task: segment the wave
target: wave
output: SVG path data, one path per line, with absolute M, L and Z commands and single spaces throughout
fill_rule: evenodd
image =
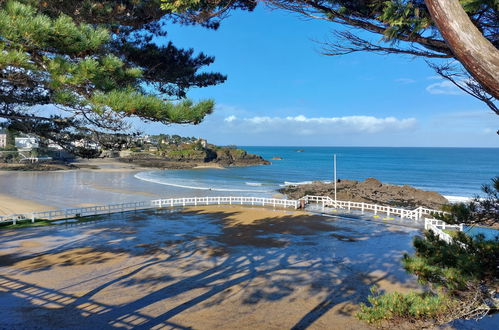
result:
M 211 187 L 197 186 L 192 186 L 181 184 L 174 183 L 166 181 L 160 178 L 154 178 L 147 176 L 147 172 L 146 174 L 141 172 L 134 175 L 134 177 L 140 180 L 164 185 L 176 187 L 188 189 L 201 190 L 211 191 L 232 192 L 255 192 L 266 193 L 270 191 L 264 190 L 240 189 L 228 188 Z
M 253 186 L 261 186 L 264 184 L 257 182 L 245 182 L 246 185 Z
M 294 182 L 290 182 L 286 181 L 284 182 L 284 186 L 294 186 L 301 185 L 310 184 L 313 182 L 311 181 Z
M 472 197 L 459 196 L 445 195 L 443 196 L 451 203 L 464 203 L 468 202 L 472 200 Z

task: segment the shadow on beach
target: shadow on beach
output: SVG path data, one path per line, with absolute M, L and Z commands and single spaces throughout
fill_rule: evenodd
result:
M 365 301 L 371 285 L 378 284 L 383 289 L 418 288 L 413 278 L 405 274 L 399 262 L 404 251 L 411 249 L 411 240 L 416 230 L 404 228 L 390 232 L 385 226 L 373 223 L 345 221 L 308 214 L 247 208 L 213 207 L 199 207 L 180 212 L 163 211 L 113 215 L 109 221 L 86 223 L 78 226 L 30 229 L 0 233 L 0 246 L 4 251 L 0 257 L 0 314 L 3 326 L 11 327 L 76 328 L 169 328 L 180 329 L 203 328 L 280 328 L 306 329 L 310 327 L 325 328 L 331 327 L 362 328 L 368 327 L 354 318 L 355 304 Z

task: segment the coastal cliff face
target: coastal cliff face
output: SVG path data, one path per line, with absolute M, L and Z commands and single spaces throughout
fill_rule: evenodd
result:
M 147 152 L 139 153 L 133 153 L 126 157 L 118 158 L 123 162 L 133 163 L 140 166 L 147 167 L 153 167 L 177 169 L 181 169 L 190 168 L 201 165 L 213 165 L 214 167 L 239 166 L 266 165 L 271 163 L 258 155 L 248 153 L 241 149 L 226 147 L 220 147 L 212 145 L 207 145 L 206 147 L 192 146 L 177 146 L 162 150 L 158 153 L 151 153 Z
M 374 203 L 409 208 L 409 209 L 421 206 L 434 209 L 440 209 L 442 205 L 447 204 L 448 200 L 438 193 L 431 191 L 427 191 L 415 188 L 407 185 L 401 186 L 385 184 L 374 178 L 369 178 L 364 181 L 346 180 L 340 180 L 337 184 L 337 199 L 359 202 Z M 289 186 L 278 190 L 282 193 L 285 194 L 290 198 L 297 199 L 307 195 L 313 195 L 328 196 L 334 199 L 334 183 L 327 184 L 320 182 L 314 182 L 309 184 L 294 186 Z

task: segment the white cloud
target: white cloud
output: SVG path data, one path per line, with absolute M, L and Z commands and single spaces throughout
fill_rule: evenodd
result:
M 229 122 L 229 123 L 237 119 L 237 117 L 233 115 L 231 115 L 229 116 L 224 119 L 225 122 Z
M 436 83 L 431 84 L 425 88 L 431 94 L 438 95 L 436 94 L 453 95 L 460 95 L 464 93 L 451 82 L 446 80 Z
M 309 118 L 303 115 L 296 116 L 280 117 L 258 116 L 240 119 L 231 118 L 230 123 L 236 126 L 242 131 L 255 133 L 274 132 L 302 135 L 332 135 L 344 133 L 367 133 L 371 134 L 386 131 L 399 131 L 414 128 L 418 121 L 414 118 L 399 119 L 394 117 L 379 118 L 371 116 L 354 116 L 332 117 L 313 117 Z M 227 117 L 224 121 L 229 121 Z

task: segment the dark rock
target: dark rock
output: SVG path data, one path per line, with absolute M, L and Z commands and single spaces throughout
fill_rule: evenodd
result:
M 337 185 L 337 199 L 340 200 L 371 203 L 401 207 L 412 209 L 421 206 L 434 209 L 438 209 L 443 205 L 448 203 L 447 199 L 438 193 L 431 191 L 427 191 L 408 186 L 401 186 L 385 184 L 374 178 L 369 178 L 364 181 L 359 182 L 354 180 L 338 180 Z M 315 195 L 328 196 L 334 199 L 334 183 L 328 184 L 316 181 L 310 184 L 295 186 L 291 186 L 280 189 L 279 192 L 285 194 L 290 198 L 297 199 L 307 195 Z
M 271 163 L 258 155 L 248 153 L 242 149 L 238 149 L 225 147 L 217 147 L 209 144 L 207 148 L 199 149 L 179 149 L 167 150 L 161 155 L 145 152 L 133 153 L 126 157 L 117 158 L 120 162 L 132 163 L 136 166 L 171 169 L 188 169 L 199 165 L 214 164 L 222 166 L 243 166 L 266 165 Z

